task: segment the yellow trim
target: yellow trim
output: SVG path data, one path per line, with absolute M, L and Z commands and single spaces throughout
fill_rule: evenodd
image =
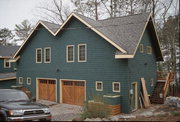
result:
M 147 54 L 152 54 L 152 47 L 151 46 L 147 46 Z
M 74 45 L 67 45 L 66 48 L 66 62 L 70 63 L 68 62 L 74 62 L 74 57 L 75 59 L 74 52 L 75 54 L 74 50 L 75 52 Z M 68 49 L 69 47 L 73 47 L 73 61 L 68 61 Z
M 96 81 L 95 85 L 96 91 L 103 91 L 103 82 L 101 81 Z M 97 84 L 100 83 L 101 83 L 101 89 L 97 89 Z
M 85 44 L 78 44 L 78 62 L 87 62 L 87 45 Z M 80 55 L 79 50 L 80 52 L 79 47 L 81 46 L 85 46 L 85 60 L 80 60 L 79 57 L 80 59 Z
M 36 48 L 36 63 L 42 63 L 42 48 Z M 41 50 L 41 62 L 37 62 L 37 50 Z
M 56 103 L 57 101 L 57 79 L 55 78 L 47 78 L 37 77 L 36 80 L 36 100 L 39 100 L 39 93 L 38 95 L 39 87 L 39 81 L 40 79 L 49 80 L 55 80 L 56 82 L 56 87 L 54 88 L 56 88 L 55 92 L 56 96 Z
M 119 59 L 128 58 L 133 58 L 135 56 L 131 55 L 115 55 L 115 59 Z
M 44 63 L 51 63 L 51 47 L 45 47 L 44 50 Z M 50 57 L 49 55 L 50 61 L 46 61 L 46 49 L 49 49 L 50 51 L 50 55 L 49 53 Z
M 10 77 L 12 78 L 8 78 L 0 79 L 0 81 L 8 80 L 15 79 L 16 79 L 16 77 Z
M 19 77 L 19 78 L 18 82 L 21 86 L 23 83 L 23 77 Z M 21 80 L 22 82 L 20 82 Z
M 121 90 L 121 86 L 120 82 L 112 82 L 112 91 L 115 92 L 120 92 Z M 114 90 L 114 84 L 119 84 L 119 90 L 117 91 L 118 90 Z
M 135 84 L 135 92 L 134 90 L 135 98 L 135 109 L 131 111 L 134 111 L 138 109 L 138 90 L 137 86 L 138 88 L 137 82 L 132 82 L 131 85 Z
M 9 59 L 4 59 L 4 68 L 11 68 L 11 63 Z M 9 67 L 6 66 L 6 62 L 8 62 L 9 63 Z
M 27 77 L 27 81 L 26 80 L 27 85 L 31 85 L 31 78 L 29 77 Z M 28 81 L 28 80 L 30 80 L 30 84 Z
M 60 93 L 60 103 L 64 103 L 62 101 L 62 81 L 83 81 L 85 84 L 85 102 L 86 100 L 86 80 L 82 80 L 72 79 L 59 79 L 60 84 L 59 82 L 60 87 L 58 88 L 60 88 L 59 93 L 60 91 L 59 95 Z
M 140 44 L 140 53 L 143 53 L 144 51 L 144 45 L 142 44 Z

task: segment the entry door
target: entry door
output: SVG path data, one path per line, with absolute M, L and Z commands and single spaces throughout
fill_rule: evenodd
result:
M 62 84 L 62 102 L 64 103 L 78 105 L 83 105 L 85 98 L 85 82 L 81 81 L 63 81 Z
M 138 103 L 137 99 L 138 100 L 137 96 L 138 98 L 137 93 L 137 82 L 133 82 L 131 85 L 132 90 L 131 99 L 131 107 L 132 111 L 135 111 L 137 108 L 137 101 Z

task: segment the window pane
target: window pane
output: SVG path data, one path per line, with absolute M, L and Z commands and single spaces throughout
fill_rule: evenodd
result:
M 37 52 L 37 62 L 41 62 L 42 52 L 41 54 L 41 49 L 38 49 Z
M 68 61 L 73 61 L 74 60 L 73 57 L 73 46 L 69 46 L 68 49 Z
M 85 50 L 85 45 L 81 45 L 80 47 L 79 45 L 79 60 L 82 61 L 86 60 L 85 57 L 86 59 L 85 55 L 86 57 Z
M 50 54 L 51 56 L 50 52 L 51 53 L 50 49 L 45 49 L 45 60 L 46 62 L 50 62 Z

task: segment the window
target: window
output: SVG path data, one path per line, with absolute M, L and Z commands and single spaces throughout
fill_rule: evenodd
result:
M 51 61 L 51 48 L 49 47 L 45 48 L 44 49 L 44 63 L 50 63 Z
M 23 82 L 23 77 L 19 77 L 19 84 L 21 84 L 22 86 Z
M 140 53 L 143 53 L 144 49 L 143 48 L 143 44 L 140 44 Z
M 31 78 L 29 76 L 27 79 L 27 85 L 31 85 Z
M 120 82 L 114 82 L 112 83 L 113 87 L 113 92 L 120 92 Z
M 149 46 L 147 46 L 147 54 L 152 54 L 152 48 Z
M 103 82 L 101 81 L 96 81 L 96 91 L 103 91 Z
M 10 63 L 9 59 L 4 59 L 4 68 L 10 68 L 11 67 L 11 63 Z
M 36 51 L 36 63 L 42 63 L 42 49 L 41 48 L 37 48 Z
M 155 86 L 154 85 L 154 80 L 155 79 L 151 78 L 150 83 L 151 87 Z
M 79 44 L 78 47 L 78 62 L 86 62 L 86 44 Z
M 74 62 L 74 45 L 68 45 L 66 48 L 66 61 L 69 62 Z

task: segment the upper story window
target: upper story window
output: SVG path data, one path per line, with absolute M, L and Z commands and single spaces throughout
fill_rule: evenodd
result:
M 103 82 L 101 81 L 96 81 L 96 91 L 103 91 Z
M 143 44 L 140 44 L 140 53 L 143 53 L 144 52 L 144 48 Z
M 113 92 L 120 92 L 120 82 L 114 82 L 112 83 L 113 87 Z
M 51 61 L 51 48 L 49 47 L 45 48 L 44 49 L 44 63 L 50 63 Z
M 152 54 L 152 47 L 151 46 L 147 46 L 147 54 Z
M 19 84 L 21 84 L 22 86 L 23 82 L 23 77 L 19 77 Z
M 42 49 L 41 48 L 37 48 L 36 51 L 36 63 L 42 63 Z
M 4 68 L 10 68 L 11 67 L 11 63 L 10 63 L 9 59 L 4 59 Z
M 87 59 L 87 53 L 86 55 L 87 51 L 86 52 L 87 48 L 86 50 L 86 44 L 79 44 L 78 47 L 78 62 L 86 62 L 87 61 L 86 57 Z
M 74 62 L 74 45 L 68 45 L 66 48 L 66 61 L 69 62 Z

